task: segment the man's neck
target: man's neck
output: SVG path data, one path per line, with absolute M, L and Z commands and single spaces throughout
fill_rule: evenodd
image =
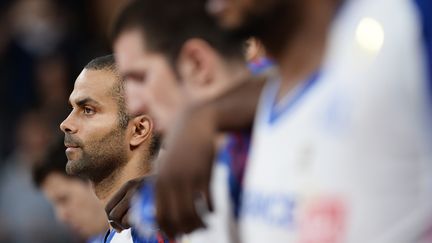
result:
M 243 83 L 248 80 L 250 76 L 250 72 L 248 68 L 247 69 L 247 65 L 248 64 L 243 61 L 233 60 L 229 62 L 226 62 L 224 68 L 227 69 L 220 72 L 218 73 L 222 74 L 226 74 L 221 76 L 223 77 L 218 78 L 218 81 L 220 81 L 222 84 L 222 87 L 218 92 L 216 96 L 217 97 L 236 87 L 242 83 Z M 223 80 L 227 83 L 223 83 L 222 79 Z
M 279 69 L 279 73 L 282 79 L 280 90 L 278 97 L 279 99 L 297 85 L 310 77 L 320 68 L 325 52 L 328 33 L 335 13 L 336 7 L 327 1 L 317 1 L 313 3 L 320 6 L 311 7 L 307 8 L 305 15 L 304 20 L 295 32 L 287 36 L 284 42 L 279 41 L 273 44 L 274 39 L 263 39 L 263 43 L 270 47 L 269 50 L 270 54 L 278 64 Z M 276 29 L 281 26 L 275 26 Z
M 93 183 L 93 187 L 96 194 L 100 201 L 104 204 L 105 206 L 112 197 L 127 181 L 140 177 L 144 176 L 149 173 L 151 169 L 150 164 L 146 159 L 141 156 L 137 156 L 132 158 L 127 162 L 125 166 L 115 171 L 109 176 L 101 181 L 97 183 Z

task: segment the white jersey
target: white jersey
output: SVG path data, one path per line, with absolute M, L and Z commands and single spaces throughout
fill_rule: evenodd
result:
M 236 223 L 235 220 L 229 192 L 229 187 L 228 183 L 229 179 L 229 167 L 225 161 L 215 161 L 212 172 L 211 181 L 210 183 L 211 195 L 213 202 L 214 211 L 203 215 L 203 220 L 206 225 L 206 228 L 197 230 L 187 235 L 183 236 L 180 242 L 185 243 L 232 243 L 236 242 L 236 232 L 234 227 Z
M 431 0 L 352 0 L 345 3 L 335 20 L 329 40 L 325 61 L 320 71 L 309 80 L 304 82 L 279 102 L 275 103 L 279 81 L 269 81 L 262 94 L 255 122 L 251 152 L 245 175 L 243 201 L 240 217 L 240 236 L 243 243 L 279 242 L 284 243 L 397 243 L 432 242 L 432 145 L 431 141 L 432 121 L 430 114 L 432 110 L 431 49 L 431 30 L 424 32 L 426 26 L 432 26 L 431 13 L 417 7 L 419 2 L 423 7 L 432 5 Z M 425 33 L 430 45 L 424 41 Z
M 109 234 L 105 242 L 108 243 L 133 243 L 135 242 L 133 237 L 132 234 L 131 229 L 128 229 L 124 230 L 119 233 L 115 232 L 114 230 L 110 230 Z

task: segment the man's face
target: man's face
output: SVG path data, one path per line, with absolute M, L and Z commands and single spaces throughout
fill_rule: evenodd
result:
M 173 70 L 164 56 L 145 49 L 146 44 L 142 34 L 138 29 L 131 29 L 123 32 L 116 40 L 114 44 L 114 49 L 116 56 L 116 60 L 120 73 L 124 80 L 127 100 L 128 111 L 133 114 L 141 112 L 149 112 L 155 120 L 157 130 L 162 133 L 166 131 L 178 111 L 183 105 L 184 101 L 179 83 Z
M 83 176 L 90 179 L 94 182 L 98 182 L 106 178 L 127 162 L 127 145 L 125 137 L 125 129 L 120 127 L 119 118 L 119 106 L 114 94 L 114 87 L 118 81 L 116 76 L 111 72 L 107 70 L 92 70 L 84 69 L 77 79 L 75 83 L 74 89 L 70 96 L 69 101 L 72 107 L 72 111 L 60 126 L 65 135 L 64 141 L 67 148 L 66 153 L 68 160 L 66 167 L 66 171 L 70 174 Z
M 41 187 L 44 194 L 52 204 L 55 210 L 56 216 L 58 220 L 66 224 L 82 237 L 87 238 L 103 233 L 108 227 L 107 222 L 107 218 L 102 205 L 95 195 L 90 184 L 76 178 L 68 177 L 57 172 L 53 172 L 47 176 Z

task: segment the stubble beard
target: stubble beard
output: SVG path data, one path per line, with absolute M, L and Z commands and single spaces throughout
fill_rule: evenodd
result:
M 81 148 L 81 157 L 76 160 L 68 160 L 66 167 L 66 172 L 69 174 L 78 176 L 89 180 L 94 184 L 98 184 L 104 180 L 113 176 L 113 174 L 118 173 L 127 163 L 126 149 L 124 143 L 125 130 L 119 127 L 117 128 L 100 139 L 87 142 L 87 145 Z

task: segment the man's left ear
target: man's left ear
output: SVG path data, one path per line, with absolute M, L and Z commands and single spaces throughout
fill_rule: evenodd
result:
M 200 86 L 208 84 L 211 80 L 212 74 L 216 60 L 215 59 L 214 51 L 213 50 L 208 43 L 200 39 L 190 39 L 184 43 L 180 52 L 177 64 L 178 71 L 183 81 L 190 85 L 195 86 Z
M 130 139 L 130 146 L 136 147 L 138 146 L 150 138 L 151 135 L 153 130 L 153 122 L 151 118 L 149 116 L 145 115 L 141 115 L 132 119 L 131 123 L 132 125 L 131 130 L 132 128 L 132 135 Z

